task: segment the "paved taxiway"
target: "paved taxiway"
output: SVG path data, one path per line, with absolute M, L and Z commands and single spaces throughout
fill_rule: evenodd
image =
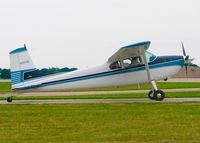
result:
M 12 103 L 8 103 L 6 100 L 2 101 L 0 101 L 0 104 L 77 104 L 100 103 L 136 103 L 140 102 L 149 103 L 170 103 L 187 102 L 200 102 L 200 98 L 166 98 L 165 100 L 161 101 L 153 101 L 147 98 L 132 98 L 130 99 L 69 99 L 51 100 L 13 100 L 13 102 Z

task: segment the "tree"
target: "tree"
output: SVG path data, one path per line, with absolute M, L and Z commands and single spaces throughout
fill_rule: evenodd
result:
M 11 78 L 10 75 L 10 69 L 5 69 L 1 70 L 1 78 L 4 79 L 10 79 Z
M 53 67 L 48 69 L 48 74 L 55 74 L 60 72 L 60 69 L 56 67 Z
M 44 75 L 48 75 L 49 71 L 47 68 L 44 68 L 38 71 L 42 74 L 40 75 L 46 76 Z
M 71 68 L 65 67 L 61 69 L 60 72 L 70 72 L 78 69 L 76 68 Z

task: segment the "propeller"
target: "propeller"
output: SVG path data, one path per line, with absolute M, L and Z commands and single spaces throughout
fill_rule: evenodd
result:
M 183 42 L 181 42 L 183 53 L 185 62 L 185 66 L 186 76 L 188 79 L 188 67 L 192 62 L 194 59 L 190 59 L 190 56 L 186 54 L 185 48 Z

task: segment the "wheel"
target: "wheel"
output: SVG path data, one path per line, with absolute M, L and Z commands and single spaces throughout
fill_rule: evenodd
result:
M 155 93 L 151 90 L 148 94 L 149 99 L 154 100 L 155 100 L 154 94 Z
M 161 90 L 158 90 L 154 91 L 154 97 L 156 101 L 162 101 L 165 97 L 165 93 Z
M 7 97 L 7 102 L 12 102 L 13 98 L 12 100 L 12 97 Z

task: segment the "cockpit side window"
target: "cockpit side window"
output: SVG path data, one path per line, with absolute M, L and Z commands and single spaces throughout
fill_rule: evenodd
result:
M 132 61 L 130 57 L 129 59 L 127 59 L 123 60 L 123 66 L 126 67 L 130 66 L 132 63 Z
M 114 62 L 110 65 L 110 69 L 118 69 L 122 68 L 135 67 L 139 67 L 144 65 L 143 58 L 140 56 L 135 56 L 137 57 L 132 57 L 119 61 Z M 146 50 L 146 54 L 145 52 L 147 58 L 147 62 L 149 63 L 154 61 L 156 58 L 157 57 L 153 54 L 147 51 Z
M 140 65 L 142 65 L 142 58 L 139 56 L 135 57 L 133 57 L 123 60 L 123 67 L 126 67 L 124 68 L 128 67 L 132 67 Z
M 133 65 L 138 65 L 142 64 L 142 59 L 139 55 L 138 57 L 133 57 L 131 58 L 132 64 Z
M 119 61 L 117 61 L 115 62 L 110 65 L 110 69 L 118 69 L 122 67 L 121 64 L 121 62 Z

